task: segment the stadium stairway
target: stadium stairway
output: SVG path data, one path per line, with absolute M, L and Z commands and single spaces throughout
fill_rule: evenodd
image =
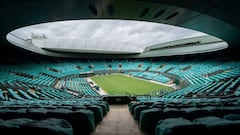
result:
M 95 131 L 90 134 L 91 135 L 148 135 L 148 134 L 140 130 L 136 121 L 132 118 L 133 116 L 129 113 L 128 106 L 127 104 L 117 104 L 119 105 L 113 104 L 115 105 L 110 105 L 110 109 L 111 108 L 109 112 L 105 117 L 97 126 Z

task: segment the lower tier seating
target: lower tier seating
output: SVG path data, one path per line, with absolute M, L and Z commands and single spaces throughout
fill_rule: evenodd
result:
M 0 130 L 7 131 L 11 133 L 11 129 L 16 129 L 20 131 L 19 133 L 25 134 L 28 131 L 24 129 L 36 129 L 35 131 L 39 130 L 43 128 L 45 129 L 38 133 L 45 133 L 46 129 L 46 134 L 57 135 L 87 135 L 95 130 L 96 126 L 103 118 L 109 111 L 109 106 L 107 102 L 101 100 L 95 99 L 87 99 L 70 100 L 46 100 L 24 101 L 7 101 L 1 102 L 0 107 Z M 45 128 L 48 124 L 50 128 Z M 58 128 L 55 131 L 54 128 Z M 50 126 L 51 124 L 54 126 Z
M 0 121 L 0 128 L 1 132 L 7 134 L 11 135 L 15 134 L 30 135 L 38 135 L 42 134 L 49 135 L 73 135 L 73 129 L 70 123 L 63 119 L 59 118 L 48 118 L 39 120 L 35 120 L 27 118 L 15 118 L 17 119 L 1 120 Z
M 186 135 L 212 135 L 224 135 L 229 134 L 234 135 L 238 135 L 239 133 L 240 120 L 230 120 L 214 116 L 206 116 L 208 117 L 203 117 L 197 118 L 191 121 L 187 119 L 183 118 L 170 118 L 164 119 L 159 121 L 156 127 L 155 134 L 156 135 L 177 135 L 181 134 Z
M 129 103 L 129 110 L 135 120 L 139 122 L 139 126 L 141 130 L 147 132 L 151 134 L 160 135 L 190 134 L 194 134 L 198 131 L 190 132 L 186 132 L 186 126 L 190 129 L 194 129 L 202 131 L 209 131 L 212 127 L 217 128 L 222 128 L 217 124 L 221 125 L 222 122 L 227 124 L 224 126 L 229 126 L 224 133 L 231 132 L 231 130 L 235 130 L 235 125 L 240 125 L 240 112 L 240 108 L 239 104 L 240 102 L 240 98 L 227 98 L 225 99 L 215 98 L 213 99 L 192 99 L 172 100 L 168 100 L 150 101 L 145 101 L 133 102 Z M 211 118 L 216 117 L 219 119 L 223 119 L 222 121 L 219 120 L 220 124 L 216 122 L 204 122 Z M 216 128 L 213 132 L 211 129 L 212 134 L 218 133 Z M 175 132 L 175 125 L 177 127 L 176 131 L 181 130 L 181 132 Z M 229 121 L 231 120 L 236 120 L 233 122 Z M 201 117 L 204 121 L 202 123 Z M 171 131 L 173 127 L 174 131 Z M 212 125 L 208 125 L 211 123 Z

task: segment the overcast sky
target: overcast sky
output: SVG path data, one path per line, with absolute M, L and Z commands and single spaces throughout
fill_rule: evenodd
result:
M 113 20 L 82 20 L 78 21 L 67 21 L 51 23 L 40 24 L 32 26 L 26 27 L 13 31 L 13 33 L 23 38 L 31 38 L 31 33 L 44 34 L 50 39 L 53 38 L 73 38 L 85 40 L 95 40 L 112 41 L 117 42 L 121 44 L 131 44 L 139 46 L 147 46 L 175 40 L 198 36 L 207 35 L 206 34 L 198 32 L 188 29 L 162 24 L 156 23 L 135 21 Z

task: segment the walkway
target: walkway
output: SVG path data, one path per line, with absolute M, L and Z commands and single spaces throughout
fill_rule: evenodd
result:
M 110 110 L 107 115 L 107 116 L 104 117 L 103 121 L 102 121 L 97 125 L 96 129 L 97 130 L 90 135 L 148 135 L 145 133 L 141 132 L 136 121 L 134 121 L 133 117 L 130 113 L 127 105 L 110 105 Z

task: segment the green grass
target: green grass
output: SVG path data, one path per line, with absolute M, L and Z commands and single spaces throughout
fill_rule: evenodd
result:
M 110 95 L 124 95 L 128 94 L 135 95 L 141 95 L 149 93 L 153 91 L 159 90 L 161 89 L 168 88 L 169 90 L 169 87 L 154 83 L 140 79 L 126 76 L 118 74 L 113 74 L 115 75 L 96 76 L 91 77 L 92 80 L 98 85 L 106 92 Z

